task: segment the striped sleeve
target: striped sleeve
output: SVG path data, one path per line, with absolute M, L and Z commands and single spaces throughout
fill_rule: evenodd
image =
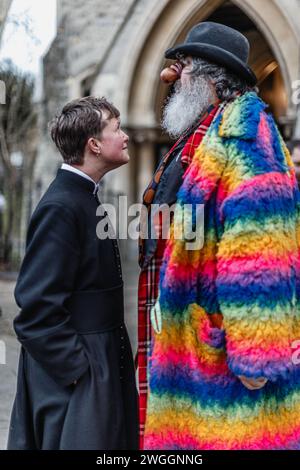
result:
M 220 309 L 224 319 L 228 365 L 234 374 L 252 377 L 265 377 L 272 381 L 286 377 L 295 367 L 292 359 L 293 353 L 292 346 L 294 341 L 300 338 L 299 317 L 299 309 L 297 305 L 297 284 L 299 260 L 297 236 L 297 215 L 295 195 L 298 190 L 290 172 L 278 172 L 274 171 L 253 176 L 240 184 L 224 201 L 222 211 L 224 230 L 218 247 L 217 276 L 216 282 Z

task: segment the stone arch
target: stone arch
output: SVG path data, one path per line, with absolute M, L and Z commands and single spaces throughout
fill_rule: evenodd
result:
M 159 74 L 164 62 L 164 51 L 171 45 L 182 40 L 192 25 L 205 19 L 224 4 L 224 0 L 192 0 L 185 2 L 174 0 L 162 2 L 157 6 L 156 19 L 154 10 L 152 14 L 152 22 L 147 31 L 144 29 L 144 39 L 134 54 L 127 58 L 127 81 L 126 91 L 124 86 L 123 100 L 119 99 L 129 127 L 155 128 L 157 124 L 157 118 L 155 112 L 155 103 L 161 99 L 161 88 L 159 84 Z M 294 119 L 296 111 L 292 101 L 292 82 L 298 79 L 299 67 L 299 54 L 291 54 L 291 50 L 299 49 L 300 38 L 295 26 L 285 13 L 289 3 L 284 2 L 280 4 L 275 0 L 264 2 L 257 0 L 232 0 L 232 3 L 247 15 L 266 39 L 280 67 L 287 96 L 287 117 Z M 273 63 L 270 59 L 270 68 Z

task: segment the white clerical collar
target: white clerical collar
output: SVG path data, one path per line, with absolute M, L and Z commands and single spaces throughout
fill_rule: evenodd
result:
M 95 184 L 95 188 L 93 193 L 95 194 L 98 192 L 99 188 L 99 183 L 95 183 L 95 181 L 88 175 L 82 171 L 66 163 L 63 163 L 61 167 L 61 169 L 69 171 L 75 173 L 88 180 Z

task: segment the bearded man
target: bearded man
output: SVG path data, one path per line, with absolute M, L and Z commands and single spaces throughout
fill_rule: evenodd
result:
M 193 27 L 184 43 L 166 51 L 166 58 L 179 60 L 180 66 L 175 67 L 179 73 L 174 92 L 164 110 L 162 127 L 178 141 L 162 160 L 144 196 L 150 223 L 158 225 L 151 208 L 158 204 L 176 205 L 175 221 L 187 206 L 204 207 L 204 227 L 196 227 L 196 231 L 203 230 L 203 244 L 192 250 L 184 239 L 175 237 L 172 225 L 169 239 L 141 239 L 140 263 L 142 268 L 139 284 L 139 356 L 141 447 L 152 449 L 300 449 L 300 366 L 292 352 L 300 336 L 299 296 L 300 292 L 299 231 L 299 194 L 293 165 L 288 151 L 271 115 L 265 112 L 266 104 L 257 96 L 256 77 L 247 64 L 249 52 L 249 43 L 242 34 L 226 26 L 205 21 Z M 195 226 L 195 211 L 191 211 L 190 222 Z

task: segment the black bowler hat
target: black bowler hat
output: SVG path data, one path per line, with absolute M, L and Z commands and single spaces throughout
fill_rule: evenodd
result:
M 246 37 L 236 30 L 227 26 L 218 23 L 210 22 L 203 22 L 194 26 L 189 32 L 185 40 L 185 42 L 167 50 L 164 56 L 169 59 L 177 59 L 179 54 L 188 55 L 205 59 L 223 66 L 237 75 L 245 79 L 249 84 L 254 85 L 257 83 L 257 78 L 253 72 L 247 64 L 249 53 L 249 43 Z

